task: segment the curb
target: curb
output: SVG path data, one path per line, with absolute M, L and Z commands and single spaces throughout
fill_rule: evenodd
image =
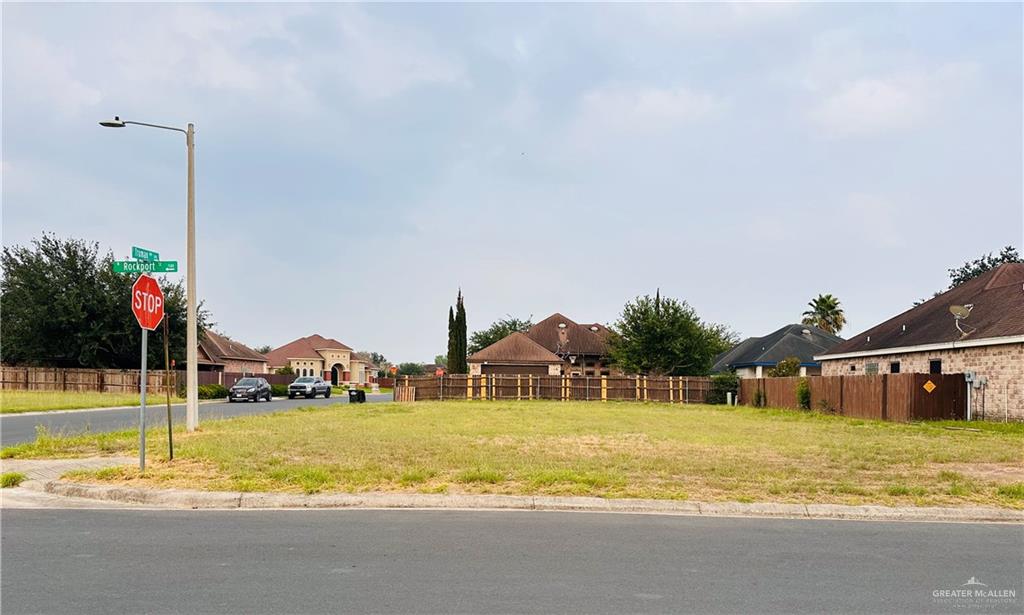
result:
M 245 492 L 216 492 L 185 490 L 158 490 L 83 484 L 53 480 L 49 481 L 26 481 L 22 487 L 60 496 L 188 509 L 425 509 L 558 511 L 634 513 L 718 517 L 760 517 L 845 520 L 1024 523 L 1024 511 L 983 507 L 966 507 L 962 508 L 858 506 L 823 504 L 704 502 L 640 499 L 609 499 L 586 497 L 414 494 L 372 492 L 357 494 L 317 494 L 313 495 Z

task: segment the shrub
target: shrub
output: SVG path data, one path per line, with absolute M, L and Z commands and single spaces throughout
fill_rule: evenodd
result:
M 753 399 L 753 405 L 756 407 L 764 407 L 766 402 L 765 394 L 761 389 L 757 389 L 754 394 Z
M 811 407 L 811 393 L 808 378 L 800 378 L 796 386 L 796 393 L 798 405 L 801 409 L 809 410 Z
M 832 414 L 836 412 L 835 408 L 833 407 L 827 399 L 821 399 L 818 403 L 818 410 L 824 413 Z
M 294 375 L 295 372 L 291 366 L 285 366 L 275 370 L 275 373 L 279 375 Z
M 734 371 L 724 372 L 725 373 L 716 374 L 711 377 L 711 389 L 707 398 L 707 403 L 712 404 L 723 404 L 727 402 L 727 393 L 732 392 L 735 398 L 739 388 L 739 379 Z
M 20 483 L 26 479 L 26 475 L 19 472 L 7 472 L 0 475 L 0 488 L 6 488 L 17 487 Z
M 217 384 L 210 384 L 208 385 L 202 385 L 198 387 L 198 397 L 201 399 L 217 399 L 226 398 L 228 394 L 228 390 L 224 386 Z
M 767 370 L 767 377 L 787 377 L 798 376 L 800 369 L 800 359 L 796 357 L 789 357 L 778 362 L 776 366 Z
M 279 397 L 283 396 L 287 396 L 288 392 L 288 385 L 278 384 L 272 384 L 271 387 L 272 396 Z

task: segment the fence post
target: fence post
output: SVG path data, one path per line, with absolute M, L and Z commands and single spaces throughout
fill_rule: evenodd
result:
M 601 401 L 607 401 L 607 376 L 601 375 Z
M 528 394 L 527 396 L 529 400 L 533 400 L 533 375 L 529 373 L 528 378 Z
M 881 377 L 882 382 L 881 387 L 882 387 L 881 394 L 881 416 L 882 420 L 887 420 L 887 407 L 888 403 L 887 386 L 887 380 L 888 374 L 882 374 Z
M 840 415 L 845 415 L 844 406 L 844 376 L 840 374 L 839 379 L 839 408 L 838 410 Z

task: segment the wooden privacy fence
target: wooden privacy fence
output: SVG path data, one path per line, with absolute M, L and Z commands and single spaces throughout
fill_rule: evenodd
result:
M 8 390 L 61 391 L 84 391 L 118 393 L 139 392 L 141 375 L 139 370 L 87 369 L 0 366 L 0 388 Z M 177 376 L 172 370 L 169 382 L 165 382 L 165 372 L 161 370 L 150 370 L 147 374 L 147 390 L 152 393 L 164 392 L 165 384 L 174 390 Z
M 398 377 L 394 395 L 396 401 L 448 400 L 465 399 L 523 400 L 540 399 L 544 400 L 625 401 L 653 401 L 675 403 L 704 403 L 712 389 L 709 377 L 583 376 L 556 376 L 492 374 L 488 375 L 403 376 Z
M 893 374 L 846 376 L 817 376 L 807 377 L 810 394 L 810 409 L 834 413 L 849 417 L 897 421 L 941 419 L 966 419 L 967 385 L 962 374 L 927 374 L 901 373 Z M 760 405 L 768 407 L 798 409 L 797 386 L 802 377 L 741 379 L 739 397 L 741 404 L 755 405 L 760 391 Z

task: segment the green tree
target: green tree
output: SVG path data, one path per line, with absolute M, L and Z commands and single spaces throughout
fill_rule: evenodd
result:
M 651 375 L 705 375 L 710 371 L 715 356 L 731 347 L 736 337 L 724 326 L 701 321 L 694 309 L 685 302 L 669 298 L 661 299 L 659 290 L 654 298 L 644 295 L 626 304 L 620 317 L 613 328 L 610 353 L 614 362 L 626 371 Z
M 799 375 L 800 369 L 800 359 L 794 356 L 786 358 L 776 364 L 776 366 L 767 370 L 767 377 L 790 377 Z
M 415 376 L 424 375 L 425 370 L 422 364 L 413 362 L 406 362 L 398 364 L 398 375 L 405 376 L 403 375 Z
M 959 267 L 948 269 L 950 281 L 949 290 L 992 269 L 1004 263 L 1019 263 L 1024 262 L 1014 246 L 1005 246 L 996 257 L 991 253 L 974 260 L 966 262 Z
M 255 352 L 262 354 L 266 354 L 272 351 L 274 349 L 269 345 L 262 345 L 254 348 Z
M 29 245 L 4 247 L 0 260 L 3 276 L 0 282 L 0 337 L 3 342 L 1 359 L 4 363 L 63 367 L 138 368 L 140 359 L 141 330 L 132 313 L 130 305 L 131 287 L 137 276 L 112 273 L 113 253 L 100 254 L 99 244 L 76 239 L 61 239 L 48 233 Z M 185 359 L 186 320 L 185 295 L 182 283 L 159 278 L 165 297 L 165 317 L 168 321 L 171 358 L 181 365 Z M 154 367 L 163 366 L 162 332 L 150 335 L 149 364 Z M 199 306 L 199 332 L 201 337 L 209 323 L 208 313 Z
M 447 369 L 447 355 L 436 355 L 434 359 L 434 363 L 439 366 L 443 367 Z
M 838 299 L 830 294 L 820 294 L 807 305 L 811 308 L 803 313 L 802 324 L 815 326 L 834 335 L 839 333 L 846 324 L 845 314 Z
M 447 356 L 448 363 L 447 368 L 450 374 L 468 374 L 467 350 L 466 312 L 460 288 L 454 310 L 450 308 L 449 315 L 449 344 Z
M 533 326 L 532 315 L 524 320 L 510 315 L 493 323 L 485 330 L 476 331 L 470 336 L 467 351 L 469 356 L 515 332 L 526 332 Z

